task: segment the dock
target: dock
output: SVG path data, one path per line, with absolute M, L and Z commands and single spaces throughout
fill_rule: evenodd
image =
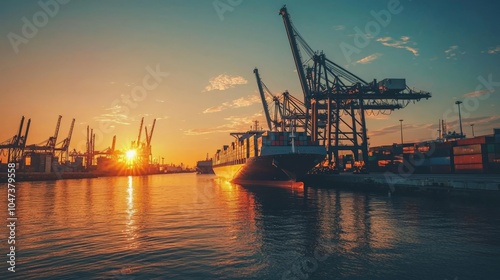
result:
M 464 195 L 472 195 L 491 196 L 500 198 L 500 175 L 496 174 L 408 174 L 404 175 L 388 172 L 384 173 L 356 174 L 351 173 L 308 175 L 302 179 L 306 186 L 319 187 L 326 187 L 355 190 L 380 192 L 392 194 L 405 194 L 412 193 L 435 194 Z

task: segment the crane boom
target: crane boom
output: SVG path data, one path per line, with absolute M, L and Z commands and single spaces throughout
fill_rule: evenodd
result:
M 136 143 L 136 147 L 139 148 L 140 146 L 140 142 L 142 130 L 143 127 L 144 117 L 141 120 L 141 122 L 139 132 L 138 138 Z
M 59 115 L 54 135 L 51 138 L 50 136 L 46 146 L 51 149 L 53 150 L 55 148 L 57 141 L 59 131 L 62 117 L 63 116 Z
M 25 117 L 23 115 L 22 117 L 18 133 L 15 137 L 13 145 L 18 146 L 19 144 L 19 143 L 21 136 L 23 126 Z
M 73 117 L 68 134 L 67 140 L 65 144 L 65 147 L 64 147 L 66 151 L 68 150 L 71 140 L 74 127 L 75 121 L 75 120 Z
M 262 82 L 260 78 L 259 73 L 257 68 L 254 69 L 254 74 L 255 74 L 258 87 L 264 110 L 265 115 L 269 130 L 272 130 L 272 124 L 268 106 L 265 98 L 265 94 L 263 89 Z
M 111 149 L 111 151 L 113 154 L 115 150 L 116 140 L 116 135 L 113 136 L 113 137 Z
M 286 30 L 292 52 L 300 82 L 302 90 L 304 95 L 304 99 L 306 108 L 309 108 L 310 104 L 310 97 L 311 97 L 302 61 L 296 38 L 297 34 L 295 33 L 291 23 L 290 17 L 287 11 L 286 5 L 280 9 L 279 14 L 282 16 Z
M 156 119 L 154 119 L 150 133 L 149 138 L 147 140 L 147 146 L 149 147 L 151 142 L 155 126 L 156 122 Z

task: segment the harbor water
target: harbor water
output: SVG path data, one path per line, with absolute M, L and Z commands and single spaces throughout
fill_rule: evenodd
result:
M 180 174 L 128 177 L 112 177 L 36 182 L 21 182 L 16 184 L 16 273 L 7 271 L 8 230 L 4 227 L 0 234 L 3 269 L 0 273 L 0 279 L 399 279 L 500 279 L 500 204 L 449 198 L 391 196 L 326 188 L 305 187 L 301 184 L 277 187 L 252 186 L 239 186 L 217 179 L 212 175 Z M 0 218 L 7 219 L 7 197 L 6 186 L 0 188 L 5 198 L 0 200 Z

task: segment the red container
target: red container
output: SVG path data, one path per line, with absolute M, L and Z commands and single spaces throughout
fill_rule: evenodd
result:
M 473 154 L 469 155 L 458 155 L 454 156 L 454 163 L 455 165 L 472 164 L 482 164 L 483 162 L 483 158 L 482 154 Z
M 481 154 L 483 149 L 483 145 L 479 144 L 472 144 L 470 145 L 466 145 L 453 147 L 453 153 L 455 156 L 460 155 L 479 154 Z
M 467 145 L 477 144 L 481 144 L 492 143 L 494 140 L 494 138 L 490 136 L 479 136 L 479 137 L 463 139 L 459 140 L 456 141 L 458 146 Z
M 455 173 L 485 173 L 487 170 L 486 166 L 482 164 L 464 164 L 462 165 L 455 165 Z

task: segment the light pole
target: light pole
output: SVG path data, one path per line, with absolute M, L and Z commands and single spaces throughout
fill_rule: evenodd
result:
M 462 125 L 461 115 L 460 104 L 464 103 L 461 101 L 456 101 L 455 104 L 457 104 L 458 108 L 459 117 L 460 131 L 460 137 L 463 138 L 463 134 Z
M 471 126 L 472 130 L 472 137 L 476 136 L 474 134 L 474 124 L 469 125 Z
M 403 124 L 403 119 L 398 120 L 400 121 L 400 125 L 401 137 L 401 145 L 403 145 L 403 126 L 402 122 Z

